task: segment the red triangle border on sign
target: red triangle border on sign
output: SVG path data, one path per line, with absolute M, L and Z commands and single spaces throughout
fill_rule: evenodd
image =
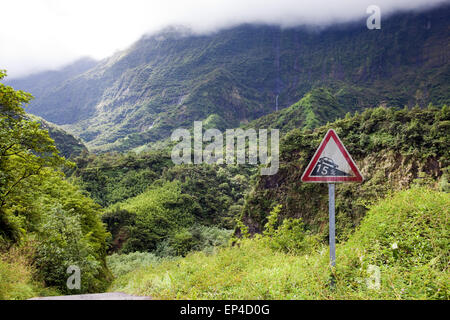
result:
M 345 147 L 333 129 L 330 129 L 325 136 L 319 147 L 311 160 L 301 178 L 301 182 L 325 182 L 329 183 L 338 182 L 362 182 L 363 178 L 357 167 L 355 163 L 347 151 Z M 333 138 L 336 144 L 352 170 L 355 174 L 355 176 L 349 177 L 311 177 L 310 175 L 316 164 L 323 150 L 326 146 L 331 138 Z

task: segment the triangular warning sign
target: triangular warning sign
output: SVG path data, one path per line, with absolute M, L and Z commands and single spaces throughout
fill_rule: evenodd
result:
M 332 183 L 333 182 L 360 182 L 364 180 L 356 165 L 334 130 L 330 129 L 327 133 L 313 157 L 302 176 L 301 180 L 304 182 Z

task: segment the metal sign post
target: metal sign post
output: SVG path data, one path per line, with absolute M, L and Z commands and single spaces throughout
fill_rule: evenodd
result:
M 335 265 L 336 260 L 335 249 L 335 184 L 331 183 L 328 184 L 329 194 L 329 235 L 330 257 L 330 262 L 332 267 L 336 266 Z

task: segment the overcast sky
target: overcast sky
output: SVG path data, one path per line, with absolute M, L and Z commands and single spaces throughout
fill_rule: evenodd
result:
M 177 24 L 187 25 L 197 32 L 210 32 L 242 23 L 264 23 L 291 26 L 303 24 L 316 24 L 324 25 L 352 20 L 370 16 L 365 12 L 368 6 L 373 4 L 380 6 L 382 16 L 398 10 L 419 9 L 428 6 L 450 1 L 448 0 L 163 0 L 159 1 L 153 0 L 0 0 L 1 17 L 0 22 L 0 69 L 7 69 L 9 78 L 17 77 L 41 70 L 57 68 L 82 56 L 90 56 L 96 59 L 102 59 L 130 45 L 144 34 L 154 32 L 168 25 Z

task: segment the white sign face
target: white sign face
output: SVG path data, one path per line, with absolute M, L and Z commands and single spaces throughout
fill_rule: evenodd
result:
M 363 178 L 358 169 L 355 163 L 347 151 L 334 130 L 330 129 L 327 133 L 302 176 L 302 182 L 323 182 L 327 183 L 336 182 L 361 182 Z

